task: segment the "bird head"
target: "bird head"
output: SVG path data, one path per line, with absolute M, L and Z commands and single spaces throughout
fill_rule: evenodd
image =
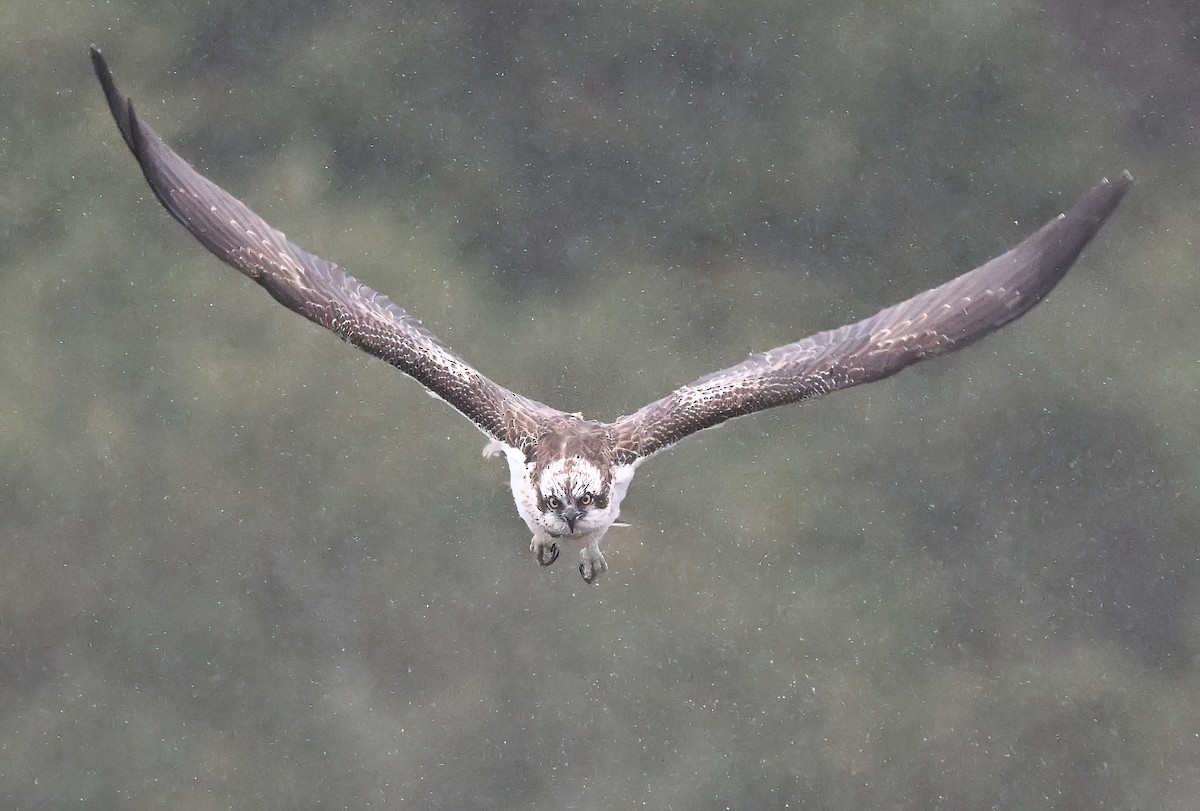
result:
M 555 537 L 586 535 L 602 527 L 607 527 L 613 520 L 609 514 L 610 485 L 599 466 L 579 455 L 555 460 L 542 469 L 536 479 L 538 519 L 547 532 Z

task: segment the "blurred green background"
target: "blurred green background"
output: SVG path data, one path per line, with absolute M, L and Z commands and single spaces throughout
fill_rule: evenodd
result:
M 1196 808 L 1200 792 L 1200 620 L 1197 223 L 1200 21 L 1193 3 L 744 2 L 93 3 L 14 0 L 0 36 L 0 803 L 4 808 L 240 809 Z M 414 383 L 294 315 L 203 250 L 155 203 L 110 119 L 86 55 L 92 41 L 106 53 L 123 92 L 178 151 L 293 237 L 392 297 L 500 383 L 559 407 L 610 419 L 747 354 L 867 315 L 1002 252 L 1102 177 L 1129 168 L 1138 184 L 1050 300 L 997 337 L 884 382 L 708 431 L 643 467 L 607 544 L 610 572 L 595 589 L 580 581 L 572 556 L 544 571 L 532 561 L 501 462 L 479 458 L 485 437 Z

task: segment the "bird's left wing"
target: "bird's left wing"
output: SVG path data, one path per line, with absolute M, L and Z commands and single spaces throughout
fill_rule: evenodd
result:
M 1132 179 L 1126 172 L 1113 181 L 1105 180 L 1084 194 L 1072 207 L 1006 253 L 967 273 L 853 324 L 813 335 L 797 342 L 754 355 L 741 363 L 697 380 L 611 424 L 618 460 L 632 464 L 668 447 L 691 434 L 736 417 L 887 377 L 918 361 L 961 348 L 1024 314 L 1054 287 L 1116 207 Z
M 91 57 L 114 119 L 158 200 L 210 252 L 262 285 L 280 303 L 411 376 L 476 424 L 481 430 L 499 442 L 523 449 L 536 439 L 538 422 L 558 411 L 498 385 L 464 361 L 404 310 L 331 263 L 295 245 L 241 202 L 202 175 L 166 145 L 159 135 L 136 116 L 131 102 L 118 92 L 109 68 L 98 50 L 92 47 Z

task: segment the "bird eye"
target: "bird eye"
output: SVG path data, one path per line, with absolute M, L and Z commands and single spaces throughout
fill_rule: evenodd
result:
M 579 503 L 584 506 L 587 506 L 591 504 L 593 500 L 593 496 L 589 493 L 585 493 L 579 500 Z
M 557 497 L 552 496 L 546 499 L 546 504 L 552 509 L 556 510 L 560 507 L 561 503 Z

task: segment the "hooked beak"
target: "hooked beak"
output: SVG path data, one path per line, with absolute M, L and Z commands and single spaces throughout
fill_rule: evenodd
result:
M 576 522 L 581 514 L 579 510 L 573 506 L 567 506 L 562 513 L 562 518 L 567 524 L 570 532 L 574 532 Z

